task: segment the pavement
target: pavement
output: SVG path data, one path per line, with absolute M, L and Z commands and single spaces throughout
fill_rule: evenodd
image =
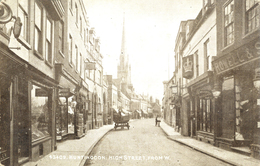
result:
M 175 129 L 170 126 L 163 121 L 161 121 L 160 125 L 161 129 L 165 132 L 168 138 L 169 139 L 177 142 L 187 146 L 208 155 L 223 161 L 229 164 L 239 166 L 260 166 L 260 160 L 244 155 L 234 152 L 229 151 L 213 146 L 213 145 L 202 142 L 190 137 L 183 136 L 179 133 L 175 131 Z
M 79 139 L 69 140 L 67 140 L 63 142 L 57 144 L 57 150 L 50 153 L 39 160 L 35 162 L 29 162 L 24 164 L 23 166 L 54 166 L 52 165 L 59 166 L 83 166 L 85 162 L 88 158 L 90 153 L 96 144 L 101 140 L 103 136 L 111 130 L 113 129 L 114 125 L 104 125 L 98 129 L 88 130 L 85 136 Z

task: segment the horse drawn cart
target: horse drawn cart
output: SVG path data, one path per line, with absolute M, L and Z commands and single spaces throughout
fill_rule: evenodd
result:
M 129 130 L 130 125 L 129 124 L 130 117 L 129 113 L 126 113 L 126 114 L 122 112 L 122 110 L 115 111 L 114 109 L 113 114 L 113 120 L 115 123 L 114 129 L 116 130 L 117 127 L 121 127 L 122 128 L 127 127 Z

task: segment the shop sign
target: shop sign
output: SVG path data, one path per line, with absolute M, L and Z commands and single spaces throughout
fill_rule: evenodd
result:
M 189 79 L 193 77 L 193 55 L 190 55 L 182 58 L 183 60 L 183 77 L 187 79 Z
M 36 89 L 35 90 L 35 96 L 38 97 L 47 97 L 48 95 L 47 91 L 40 88 Z
M 212 62 L 214 69 L 217 75 L 218 74 L 222 73 L 231 69 L 247 63 L 255 60 L 260 58 L 260 42 L 258 42 L 254 41 L 249 43 L 245 46 L 243 46 L 237 49 L 226 55 L 224 55 L 220 58 Z
M 85 70 L 95 70 L 96 68 L 96 63 L 94 62 L 85 62 Z
M 199 93 L 200 98 L 202 98 L 209 99 L 213 97 L 211 96 L 213 96 L 211 91 L 209 90 L 200 90 Z
M 70 92 L 70 88 L 62 88 L 64 89 L 60 89 L 59 92 L 59 97 L 69 97 L 74 94 Z

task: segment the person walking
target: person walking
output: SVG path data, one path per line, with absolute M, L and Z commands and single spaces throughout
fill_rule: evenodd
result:
M 157 126 L 157 122 L 158 114 L 155 119 L 155 126 Z

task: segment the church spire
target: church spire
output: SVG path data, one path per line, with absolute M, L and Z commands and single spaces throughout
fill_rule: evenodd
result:
M 121 55 L 126 55 L 126 46 L 125 31 L 125 14 L 124 12 L 123 21 L 123 27 L 122 36 L 121 51 Z

